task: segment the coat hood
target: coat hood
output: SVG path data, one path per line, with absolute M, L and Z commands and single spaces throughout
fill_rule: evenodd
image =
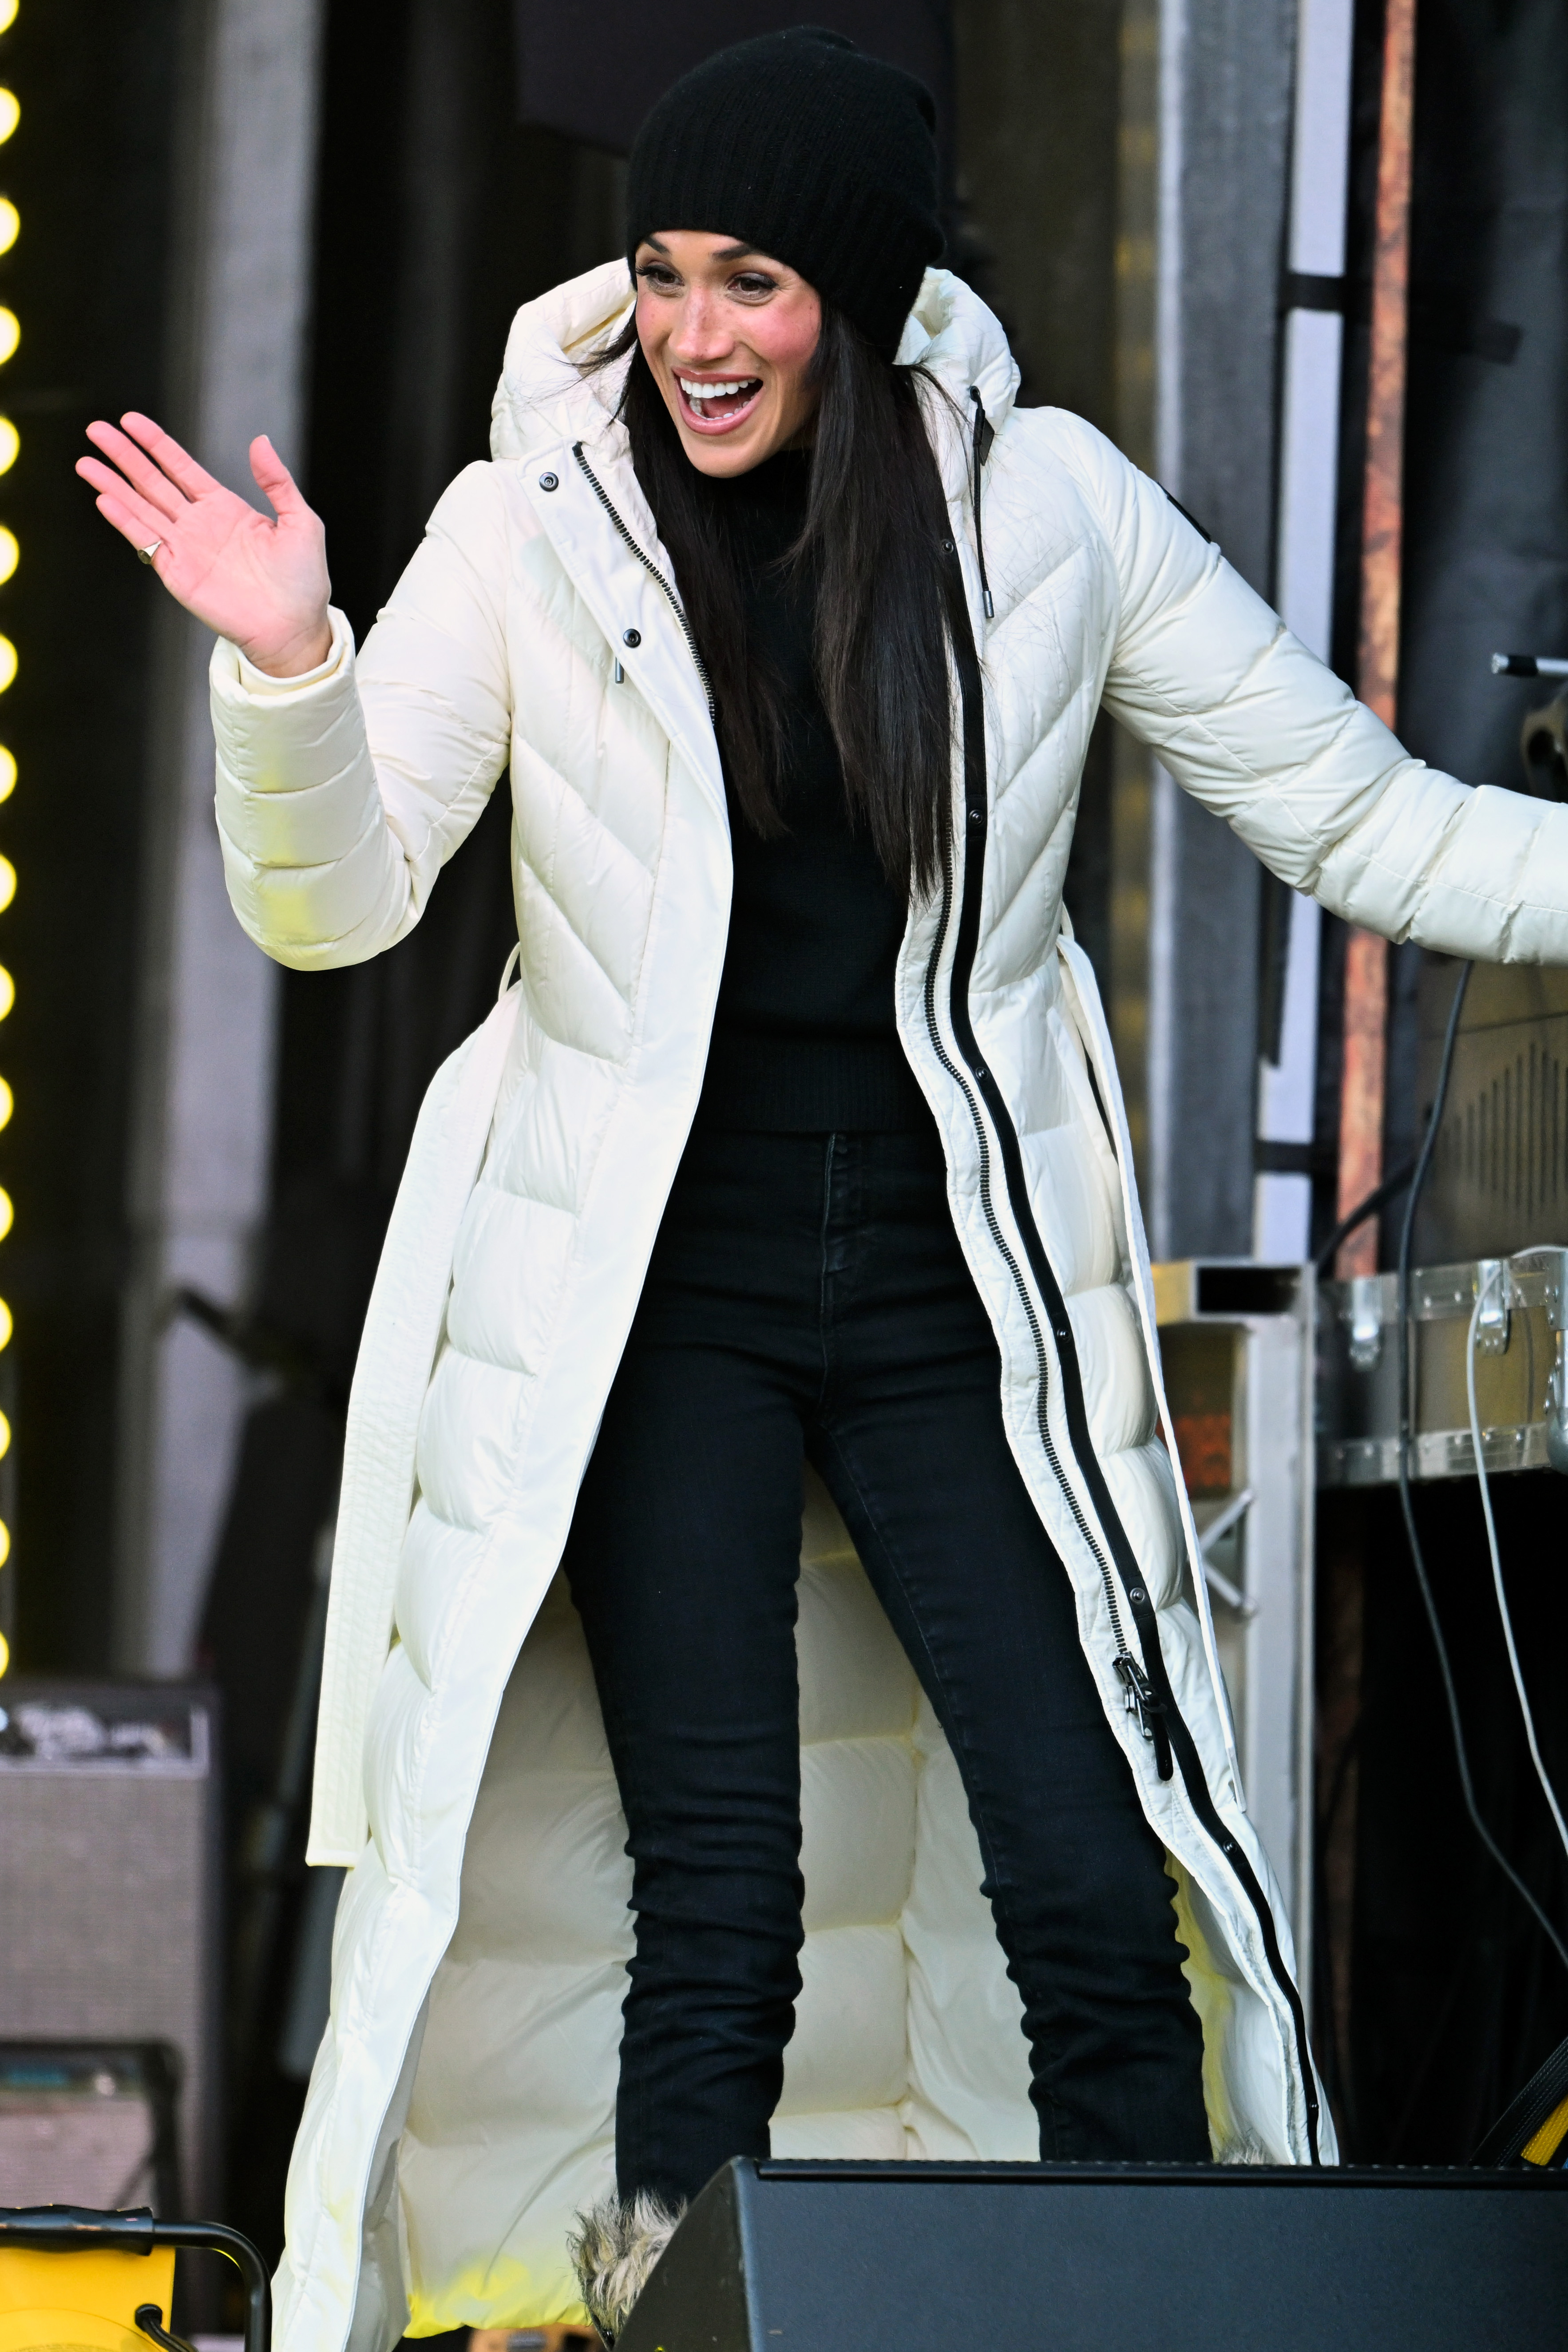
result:
M 523 458 L 532 449 L 567 438 L 596 439 L 611 426 L 625 370 L 619 365 L 584 378 L 580 365 L 595 346 L 614 336 L 632 308 L 626 262 L 618 257 L 562 284 L 518 310 L 510 331 L 501 376 L 492 404 L 491 455 L 497 460 Z M 1012 407 L 1020 377 L 999 320 L 964 282 L 945 269 L 927 269 L 896 354 L 899 364 L 921 364 L 940 382 L 962 411 L 967 412 L 970 387 L 977 389 L 993 426 L 1000 427 Z

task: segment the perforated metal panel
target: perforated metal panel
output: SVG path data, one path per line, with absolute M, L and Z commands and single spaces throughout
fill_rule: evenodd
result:
M 179 2070 L 179 2169 L 182 2200 L 190 2210 L 210 2208 L 216 2192 L 217 1805 L 215 1774 L 215 1708 L 211 1695 L 162 1685 L 55 1684 L 6 1678 L 0 1696 L 0 2042 L 163 2044 L 175 2054 Z
M 148 2205 L 160 2216 L 169 2213 L 178 2195 L 174 2176 L 175 2069 L 161 2045 L 0 2043 L 0 2207 L 57 2203 L 108 2210 Z
M 1444 1118 L 1415 1230 L 1415 1262 L 1426 1265 L 1507 1255 L 1535 1244 L 1568 1243 L 1568 972 L 1477 965 L 1467 993 Z M 1433 964 L 1422 982 L 1419 1099 L 1422 1111 L 1432 1097 L 1455 970 L 1447 960 Z

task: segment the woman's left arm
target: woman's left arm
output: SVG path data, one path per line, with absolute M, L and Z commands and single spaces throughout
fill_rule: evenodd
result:
M 1153 750 L 1178 782 L 1226 821 L 1273 872 L 1338 915 L 1391 938 L 1485 961 L 1568 964 L 1568 808 L 1489 785 L 1473 788 L 1415 760 L 1333 673 L 1310 653 L 1152 482 L 1089 427 L 1079 427 L 1074 456 L 1104 520 L 1118 571 L 1121 613 L 1103 698 L 1111 714 Z

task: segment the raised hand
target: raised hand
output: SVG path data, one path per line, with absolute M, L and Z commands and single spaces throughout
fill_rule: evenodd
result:
M 331 648 L 324 530 L 265 436 L 250 444 L 253 477 L 274 508 L 276 520 L 268 520 L 205 471 L 168 434 L 146 417 L 132 412 L 121 418 L 122 431 L 101 420 L 88 425 L 88 436 L 104 457 L 82 457 L 75 469 L 97 492 L 97 509 L 140 553 L 155 547 L 150 562 L 175 599 L 214 631 L 236 643 L 254 667 L 277 677 L 297 676 L 323 661 Z

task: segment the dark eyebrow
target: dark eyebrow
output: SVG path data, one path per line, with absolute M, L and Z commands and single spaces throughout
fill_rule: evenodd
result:
M 710 258 L 719 261 L 731 261 L 758 253 L 759 249 L 742 241 L 718 249 Z M 658 236 L 651 234 L 643 241 L 668 257 L 669 249 Z

